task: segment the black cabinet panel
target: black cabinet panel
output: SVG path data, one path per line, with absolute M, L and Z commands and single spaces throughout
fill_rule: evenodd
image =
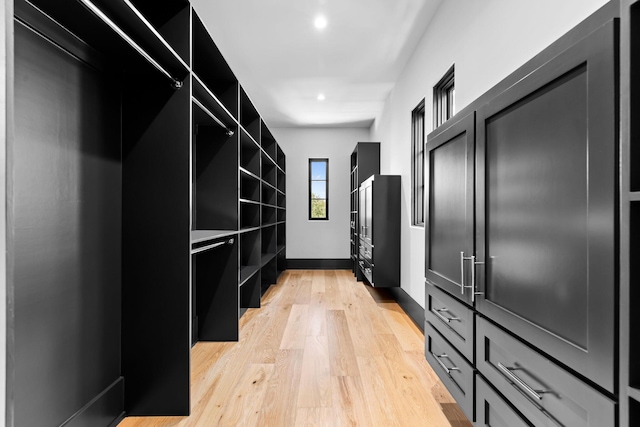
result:
M 426 186 L 428 190 L 425 224 L 426 228 L 425 275 L 428 281 L 441 287 L 452 294 L 468 303 L 472 302 L 471 289 L 462 286 L 471 286 L 469 273 L 474 249 L 474 180 L 475 128 L 474 113 L 455 121 L 445 130 L 429 135 L 427 146 L 426 173 Z
M 10 389 L 8 407 L 13 413 L 13 426 L 60 425 L 120 379 L 122 214 L 122 193 L 119 88 L 113 84 L 113 79 L 74 57 L 53 42 L 16 22 L 15 31 L 15 142 L 10 145 L 8 164 L 11 174 L 11 186 L 8 192 L 11 222 L 7 230 L 13 244 L 8 255 L 13 293 L 13 342 L 9 343 L 8 354 L 13 364 L 7 374 Z M 111 421 L 123 411 L 122 388 L 118 386 L 110 396 L 111 405 L 102 406 L 103 400 L 89 410 Z
M 502 393 L 509 398 L 511 403 L 523 414 L 536 425 L 545 425 L 552 420 L 554 425 L 582 427 L 613 426 L 615 422 L 615 403 L 558 366 L 552 363 L 545 357 L 515 339 L 485 319 L 478 317 L 477 322 L 477 352 L 476 361 L 478 370 Z
M 534 72 L 477 111 L 477 148 L 478 152 L 476 205 L 477 259 L 487 264 L 477 266 L 477 276 L 485 294 L 477 302 L 478 310 L 566 365 L 610 391 L 614 390 L 615 273 L 616 165 L 615 24 L 610 22 Z

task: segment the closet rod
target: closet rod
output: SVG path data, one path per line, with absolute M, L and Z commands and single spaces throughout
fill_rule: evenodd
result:
M 213 249 L 228 244 L 230 245 L 234 243 L 234 239 L 232 237 L 230 240 L 218 242 L 211 245 L 205 246 L 201 248 L 195 249 L 191 251 L 191 254 L 195 254 L 203 251 Z
M 123 0 L 126 5 L 131 9 L 138 18 L 156 37 L 166 48 L 169 52 L 170 51 L 187 69 L 188 67 L 176 52 L 173 48 L 155 28 L 144 16 L 129 0 Z
M 227 127 L 225 123 L 224 123 L 219 119 L 195 97 L 192 97 L 193 102 L 201 109 L 213 120 L 226 131 L 226 134 L 230 137 L 234 135 L 234 131 Z
M 78 0 L 86 7 L 106 24 L 145 59 L 159 71 L 170 79 L 172 83 L 172 87 L 175 89 L 181 89 L 183 82 L 175 78 L 155 60 L 116 24 L 95 5 L 89 0 Z

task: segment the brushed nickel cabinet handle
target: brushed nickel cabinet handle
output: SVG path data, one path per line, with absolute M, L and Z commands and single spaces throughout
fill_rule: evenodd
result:
M 498 366 L 503 373 L 513 382 L 515 383 L 525 391 L 536 400 L 542 400 L 543 396 L 527 384 L 520 378 L 511 371 L 518 368 L 511 368 L 507 367 L 500 362 L 499 361 Z
M 454 366 L 454 367 L 449 368 L 442 362 L 441 358 L 449 358 L 449 357 L 446 353 L 441 355 L 437 355 L 432 352 L 431 353 L 433 357 L 434 357 L 437 362 L 447 374 L 448 375 L 450 375 L 452 371 L 459 371 L 459 368 Z
M 437 309 L 431 308 L 431 312 L 437 316 L 438 318 L 447 323 L 449 323 L 452 321 L 458 321 L 461 319 L 458 317 L 447 317 L 442 314 L 444 312 L 449 312 L 449 310 L 445 308 Z

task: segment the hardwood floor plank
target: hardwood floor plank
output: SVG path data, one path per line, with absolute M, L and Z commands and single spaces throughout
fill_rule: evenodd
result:
M 279 351 L 275 364 L 275 368 L 265 396 L 263 402 L 262 410 L 258 419 L 257 426 L 264 427 L 274 427 L 295 426 L 297 396 L 299 388 L 303 356 L 303 350 L 296 350 L 286 349 Z
M 308 322 L 309 305 L 307 304 L 302 305 L 298 304 L 293 304 L 280 345 L 280 349 L 304 349 Z
M 323 274 L 313 274 L 312 279 L 312 292 L 319 292 L 323 293 L 326 291 L 325 280 L 325 275 Z
M 332 427 L 336 426 L 335 421 L 336 421 L 333 408 L 329 407 L 324 407 L 320 408 L 298 408 L 295 424 L 296 427 Z
M 331 374 L 335 376 L 357 376 L 360 374 L 350 333 L 346 317 L 344 310 L 327 310 L 327 331 L 329 346 L 329 357 L 331 369 Z
M 333 405 L 335 409 L 336 421 L 336 426 L 371 426 L 378 425 L 372 423 L 368 404 L 366 400 L 366 394 L 360 377 L 333 376 L 332 379 L 332 389 Z
M 332 405 L 331 392 L 331 384 L 330 363 L 328 345 L 329 347 L 327 336 L 307 336 L 305 343 L 299 392 L 297 403 L 297 408 L 313 408 L 328 407 Z
M 266 326 L 262 339 L 256 346 L 251 361 L 254 363 L 274 363 L 277 355 L 280 349 L 280 344 L 285 331 L 292 307 L 291 305 L 281 306 L 274 302 L 271 308 L 273 312 L 273 318 Z
M 325 292 L 313 292 L 310 299 L 309 308 L 308 327 L 306 332 L 308 336 L 326 336 L 326 311 Z
M 424 339 L 421 332 L 396 303 L 379 303 L 382 313 L 389 326 L 398 339 L 405 351 L 419 351 L 424 348 L 423 342 L 415 338 L 420 338 Z
M 245 426 L 247 427 L 256 425 L 259 417 L 268 385 L 274 371 L 274 365 L 270 364 L 249 364 L 247 369 L 235 388 L 233 396 L 224 407 L 217 425 L 228 427 Z

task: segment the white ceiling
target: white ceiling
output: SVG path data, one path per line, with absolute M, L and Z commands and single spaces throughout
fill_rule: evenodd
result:
M 442 0 L 190 0 L 220 50 L 269 127 L 324 126 L 341 127 L 368 127 L 381 111 L 385 100 Z M 329 25 L 322 31 L 315 28 L 314 21 L 318 14 L 325 15 Z M 325 94 L 326 99 L 320 102 L 317 98 L 319 93 Z

